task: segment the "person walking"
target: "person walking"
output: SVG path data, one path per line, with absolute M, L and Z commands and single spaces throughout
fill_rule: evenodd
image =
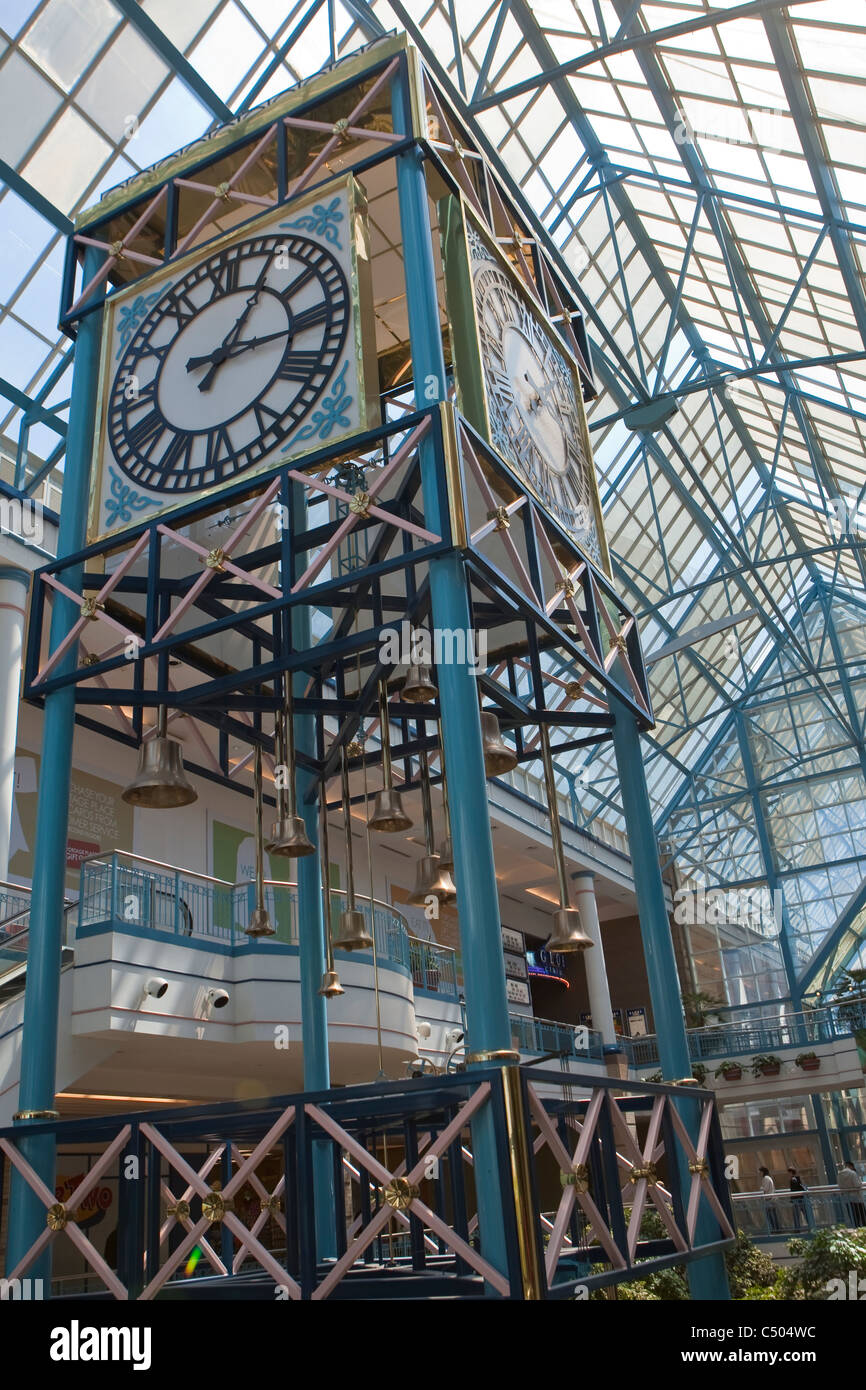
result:
M 758 1171 L 761 1176 L 761 1191 L 764 1195 L 767 1217 L 768 1228 L 771 1233 L 778 1232 L 779 1228 L 777 1211 L 775 1205 L 775 1183 L 769 1172 L 768 1168 L 761 1166 Z
M 858 1173 L 851 1162 L 845 1161 L 837 1173 L 837 1184 L 844 1201 L 847 1212 L 847 1219 L 849 1224 L 854 1227 L 863 1227 L 866 1223 L 866 1208 L 863 1201 L 863 1183 Z
M 791 1193 L 791 1206 L 793 1226 L 795 1231 L 799 1231 L 801 1222 L 808 1231 L 809 1225 L 808 1214 L 806 1206 L 806 1187 L 795 1167 L 788 1167 L 789 1179 L 789 1189 Z

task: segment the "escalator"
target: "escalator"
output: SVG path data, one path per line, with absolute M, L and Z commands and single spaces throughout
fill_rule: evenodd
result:
M 29 939 L 29 923 L 30 909 L 29 905 L 0 921 L 0 1009 L 11 1000 L 21 994 L 25 988 Z M 69 914 L 74 904 L 70 901 L 65 901 L 61 953 L 61 968 L 72 963 L 74 953 L 72 947 L 67 944 Z

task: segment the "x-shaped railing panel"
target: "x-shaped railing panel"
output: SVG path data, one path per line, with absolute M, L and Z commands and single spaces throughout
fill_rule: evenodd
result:
M 62 1230 L 115 1298 L 120 1301 L 126 1301 L 130 1297 L 127 1289 L 75 1223 L 74 1215 L 92 1189 L 124 1149 L 131 1134 L 131 1126 L 126 1124 L 81 1180 L 65 1203 L 60 1203 L 13 1143 L 0 1138 L 0 1148 L 46 1208 L 46 1227 L 7 1276 L 9 1280 L 18 1278 Z
M 291 1298 L 300 1299 L 300 1286 L 261 1244 L 256 1235 L 235 1216 L 231 1205 L 236 1192 L 254 1176 L 257 1166 L 294 1121 L 296 1107 L 292 1106 L 283 1112 L 226 1184 L 217 1193 L 205 1182 L 205 1171 L 211 1171 L 212 1161 L 197 1172 L 152 1125 L 141 1124 L 141 1133 L 184 1180 L 191 1192 L 203 1199 L 203 1216 L 190 1227 L 185 1238 L 139 1296 L 142 1301 L 152 1300 L 212 1224 L 223 1224 L 244 1248 L 279 1285 L 287 1288 Z
M 490 1083 L 483 1082 L 403 1178 L 390 1171 L 358 1141 L 318 1106 L 308 1105 L 305 1112 L 383 1186 L 385 1202 L 363 1229 L 359 1231 L 345 1252 L 312 1295 L 314 1301 L 326 1298 L 368 1246 L 388 1224 L 395 1209 L 415 1215 L 501 1295 L 506 1298 L 510 1292 L 509 1281 L 469 1245 L 443 1220 L 420 1200 L 418 1188 L 431 1156 L 440 1157 L 459 1136 L 473 1114 L 488 1102 L 491 1091 Z

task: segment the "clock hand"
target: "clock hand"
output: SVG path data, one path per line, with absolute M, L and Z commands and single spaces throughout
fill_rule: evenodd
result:
M 220 365 L 231 355 L 230 348 L 258 301 L 270 266 L 270 260 L 268 257 L 246 301 L 245 307 L 233 326 L 226 335 L 222 343 L 211 356 L 212 364 L 208 372 L 199 384 L 199 391 L 210 390 Z
M 221 362 L 237 355 L 241 352 L 294 333 L 294 328 L 290 326 L 280 331 L 256 337 L 252 339 L 221 346 L 212 353 L 189 358 L 187 364 L 187 372 L 191 371 L 207 363 L 212 362 L 218 357 Z

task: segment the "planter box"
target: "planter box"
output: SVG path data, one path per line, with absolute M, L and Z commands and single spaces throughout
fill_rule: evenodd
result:
M 742 1068 L 732 1068 L 722 1073 L 723 1080 L 731 1082 L 741 1080 L 742 1076 Z
M 797 1064 L 800 1069 L 804 1071 L 816 1071 L 820 1069 L 821 1062 L 820 1058 L 803 1062 Z
M 774 1077 L 780 1075 L 781 1065 L 773 1065 L 775 1066 L 761 1067 L 760 1070 L 761 1074 L 766 1077 Z

